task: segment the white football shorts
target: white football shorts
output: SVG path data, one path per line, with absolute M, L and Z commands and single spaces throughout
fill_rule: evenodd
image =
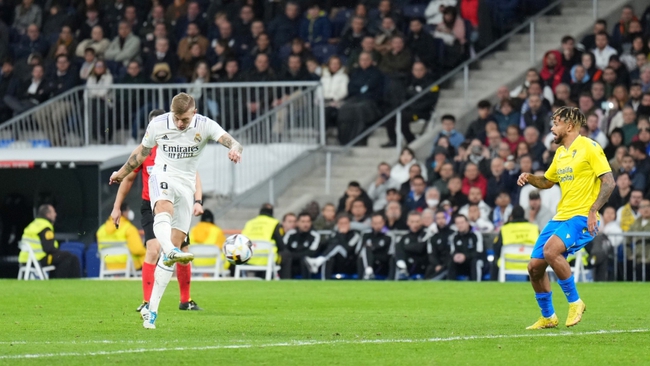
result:
M 172 227 L 188 234 L 190 228 L 192 217 L 194 201 L 194 187 L 191 187 L 188 181 L 183 180 L 172 177 L 164 173 L 152 173 L 149 179 L 149 189 L 152 211 L 154 211 L 155 204 L 159 201 L 164 200 L 172 202 L 174 210 L 172 217 Z

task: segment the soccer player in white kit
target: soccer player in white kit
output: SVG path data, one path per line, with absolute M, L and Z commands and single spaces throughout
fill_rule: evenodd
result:
M 190 227 L 194 198 L 195 180 L 199 156 L 210 139 L 216 141 L 229 149 L 228 156 L 233 163 L 240 163 L 243 147 L 227 133 L 223 129 L 217 122 L 196 113 L 194 98 L 185 93 L 181 93 L 172 98 L 171 112 L 160 115 L 150 122 L 141 144 L 134 150 L 124 166 L 110 176 L 109 184 L 120 183 L 125 177 L 142 164 L 154 146 L 158 146 L 154 167 L 150 175 L 149 190 L 154 217 L 154 233 L 161 246 L 163 253 L 157 265 L 154 276 L 155 280 L 148 309 L 143 307 L 144 328 L 154 329 L 160 301 L 173 273 L 173 266 L 175 262 L 187 263 L 193 260 L 193 254 L 182 252 L 179 248 L 185 239 Z

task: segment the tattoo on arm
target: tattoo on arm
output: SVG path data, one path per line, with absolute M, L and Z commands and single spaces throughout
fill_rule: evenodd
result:
M 555 184 L 546 178 L 542 176 L 533 175 L 532 174 L 528 176 L 528 183 L 539 189 L 548 189 L 550 188 Z
M 226 147 L 230 149 L 234 149 L 238 151 L 240 154 L 243 150 L 243 149 L 242 145 L 237 142 L 232 136 L 227 133 L 226 133 L 219 139 L 219 143 Z
M 131 173 L 134 170 L 139 167 L 146 158 L 150 154 L 152 149 L 142 146 L 140 150 L 136 149 L 131 155 L 123 167 L 127 172 L 127 174 Z
M 608 172 L 600 176 L 601 184 L 600 191 L 596 200 L 592 206 L 590 210 L 591 212 L 595 212 L 599 210 L 608 200 L 616 185 L 612 173 Z

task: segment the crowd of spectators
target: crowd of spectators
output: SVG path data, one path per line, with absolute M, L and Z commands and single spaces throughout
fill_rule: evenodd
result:
M 516 21 L 544 6 L 549 0 L 539 1 L 533 6 L 518 1 L 434 0 L 271 1 L 251 0 L 165 0 L 149 2 L 122 0 L 111 1 L 95 0 L 10 0 L 0 3 L 0 123 L 78 85 L 91 84 L 99 90 L 92 96 L 97 102 L 90 113 L 98 119 L 108 119 L 106 110 L 121 108 L 111 101 L 121 98 L 108 90 L 112 84 L 133 84 L 187 82 L 196 84 L 194 92 L 203 113 L 217 119 L 220 110 L 214 96 L 200 91 L 201 84 L 215 81 L 236 82 L 321 80 L 326 87 L 327 122 L 340 128 L 340 141 L 344 143 L 380 116 L 380 111 L 391 108 L 407 98 L 418 93 L 438 76 L 468 57 L 473 47 L 480 47 L 512 27 Z M 406 118 L 428 117 L 435 103 L 433 95 L 426 102 L 412 108 Z M 253 116 L 261 110 L 260 100 L 238 100 Z M 247 122 L 241 114 L 225 120 L 235 128 Z M 275 105 L 283 100 L 281 94 L 268 104 Z M 415 138 L 404 128 L 407 142 Z M 395 145 L 392 134 L 388 146 Z M 116 115 L 128 116 L 121 109 Z
M 505 223 L 513 220 L 528 221 L 542 229 L 554 215 L 561 196 L 559 185 L 547 190 L 539 190 L 529 185 L 520 188 L 515 182 L 521 173 L 543 174 L 550 164 L 558 147 L 550 131 L 551 115 L 559 106 L 576 106 L 587 116 L 587 125 L 581 129 L 581 135 L 591 138 L 602 146 L 611 166 L 617 185 L 607 204 L 601 210 L 601 234 L 612 234 L 611 242 L 621 241 L 615 234 L 631 231 L 647 231 L 650 217 L 650 121 L 650 64 L 648 60 L 650 23 L 638 20 L 632 8 L 626 5 L 619 20 L 608 34 L 606 21 L 597 20 L 593 32 L 577 42 L 570 36 L 561 38 L 561 51 L 551 50 L 545 54 L 541 70 L 530 68 L 522 85 L 512 90 L 505 86 L 498 87 L 499 101 L 494 105 L 484 99 L 477 104 L 478 116 L 463 133 L 456 129 L 454 115 L 441 116 L 442 131 L 436 136 L 429 158 L 420 161 L 408 147 L 403 149 L 397 165 L 379 164 L 376 179 L 366 188 L 353 181 L 340 199 L 336 212 L 307 215 L 304 220 L 316 219 L 313 225 L 304 225 L 303 231 L 334 230 L 336 236 L 343 220 L 343 232 L 353 231 L 370 233 L 358 237 L 358 246 L 347 242 L 345 254 L 329 241 L 316 250 L 305 252 L 305 273 L 328 263 L 335 268 L 367 278 L 377 271 L 388 275 L 390 262 L 394 264 L 389 275 L 419 275 L 434 279 L 443 268 L 449 271 L 448 278 L 455 279 L 459 273 L 476 278 L 474 263 L 483 247 L 482 236 L 494 237 Z M 375 243 L 373 235 L 393 230 L 408 231 L 396 245 L 390 261 Z M 385 261 L 375 267 L 362 254 L 362 250 L 376 250 Z M 630 264 L 634 256 L 628 247 L 626 256 Z M 646 263 L 647 258 L 638 258 L 639 263 Z M 649 20 L 648 9 L 642 19 Z M 360 258 L 357 263 L 349 258 Z

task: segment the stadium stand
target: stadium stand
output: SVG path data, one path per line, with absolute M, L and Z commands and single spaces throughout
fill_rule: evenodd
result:
M 379 147 L 402 147 L 400 133 L 388 135 L 382 128 L 358 141 L 361 146 L 338 158 L 330 171 L 322 163 L 309 171 L 296 159 L 283 168 L 301 172 L 279 197 L 276 213 L 298 212 L 315 200 L 314 220 L 318 220 L 318 206 L 332 201 L 356 179 L 364 189 L 390 179 L 376 174 L 377 163 L 387 161 L 406 177 L 395 187 L 386 187 L 382 202 L 397 201 L 402 207 L 400 220 L 407 220 L 406 203 L 418 211 L 445 212 L 445 223 L 432 222 L 434 215 L 420 215 L 426 230 L 453 229 L 453 214 L 466 213 L 488 262 L 489 244 L 516 205 L 523 207 L 528 221 L 540 224 L 540 215 L 553 215 L 558 195 L 515 186 L 519 173 L 545 171 L 557 148 L 549 134 L 548 117 L 562 105 L 578 106 L 589 120 L 582 134 L 602 144 L 619 184 L 609 203 L 613 216 L 603 214 L 603 233 L 611 236 L 608 241 L 646 247 L 644 242 L 622 235 L 631 228 L 647 229 L 650 167 L 650 8 L 633 7 L 630 0 L 602 2 L 598 10 L 603 19 L 593 20 L 589 1 L 572 0 L 536 19 L 534 35 L 518 33 L 494 47 L 492 42 L 514 29 L 553 1 L 539 1 L 535 7 L 496 1 L 402 1 L 403 7 L 383 0 L 374 8 L 362 2 L 350 1 L 348 8 L 329 8 L 326 2 L 285 2 L 269 7 L 256 6 L 256 1 L 202 2 L 149 6 L 138 3 L 39 3 L 26 0 L 23 4 L 4 3 L 0 27 L 9 30 L 0 42 L 0 124 L 35 109 L 51 98 L 68 93 L 80 85 L 94 85 L 83 98 L 92 98 L 90 117 L 99 122 L 92 134 L 98 143 L 119 144 L 124 142 L 102 132 L 117 121 L 102 118 L 115 101 L 113 85 L 134 84 L 135 93 L 146 93 L 149 87 L 173 83 L 193 82 L 203 112 L 217 116 L 225 98 L 201 89 L 202 82 L 326 82 L 345 92 L 326 99 L 330 123 L 328 144 L 345 145 L 385 116 L 396 116 L 386 125 L 395 126 L 398 113 L 403 127 L 423 127 L 412 145 L 412 161 L 399 161 L 395 150 Z M 259 95 L 228 102 L 247 106 L 230 128 L 244 127 L 308 89 L 290 90 L 282 84 L 268 84 Z M 605 279 L 645 278 L 645 260 L 622 252 L 609 258 L 615 269 L 606 270 Z M 239 230 L 245 221 L 255 216 L 256 208 L 233 205 L 216 216 L 221 227 Z M 461 69 L 443 83 L 430 87 L 429 109 L 402 104 L 463 63 L 466 83 Z M 71 97 L 46 110 L 64 118 L 81 97 Z M 430 193 L 411 186 L 410 166 L 419 166 Z M 36 136 L 27 143 L 34 147 L 58 146 L 62 142 Z M 339 69 L 330 69 L 332 56 L 337 56 L 349 78 L 333 79 Z M 0 146 L 12 148 L 13 137 L 0 135 Z M 472 57 L 489 47 L 495 48 L 477 63 Z M 134 125 L 130 138 L 137 140 L 142 131 Z M 426 68 L 425 77 L 413 69 L 417 66 Z M 90 261 L 86 253 L 86 269 L 90 277 Z M 530 52 L 530 36 L 537 37 Z M 424 115 L 427 122 L 413 125 Z M 374 210 L 387 210 L 374 204 Z M 350 120 L 361 125 L 350 127 Z

